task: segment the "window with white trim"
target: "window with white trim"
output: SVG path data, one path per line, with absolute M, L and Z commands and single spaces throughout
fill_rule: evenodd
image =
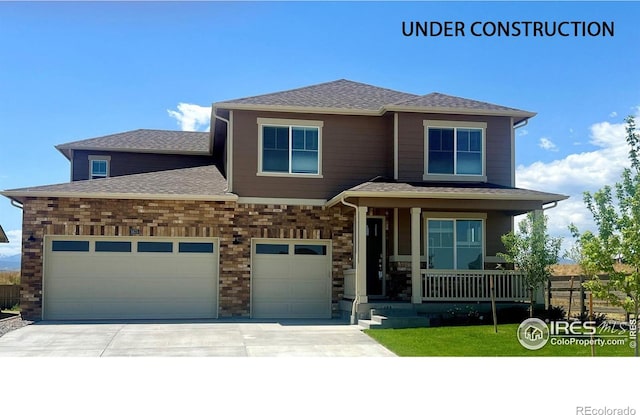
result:
M 319 176 L 321 172 L 321 134 L 322 122 L 314 121 L 267 119 L 259 119 L 259 174 L 272 175 L 298 175 Z
M 463 122 L 424 121 L 425 133 L 425 180 L 430 178 L 440 179 L 444 176 L 449 176 L 455 180 L 456 176 L 479 177 L 484 178 L 485 172 L 485 137 L 486 123 Z
M 480 219 L 427 219 L 427 241 L 428 265 L 430 269 L 457 269 L 461 270 L 476 269 L 483 269 L 484 261 L 484 240 L 483 235 L 484 221 Z
M 110 157 L 106 156 L 89 156 L 89 178 L 92 179 L 102 178 L 109 177 L 109 167 Z

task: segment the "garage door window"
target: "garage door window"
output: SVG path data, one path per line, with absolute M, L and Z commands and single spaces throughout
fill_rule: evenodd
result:
M 155 253 L 169 253 L 173 252 L 173 242 L 138 242 L 137 248 L 138 252 Z
M 295 255 L 327 255 L 327 249 L 326 245 L 295 245 Z
M 89 252 L 89 241 L 66 241 L 52 241 L 52 251 L 63 252 Z
M 131 242 L 109 241 L 96 241 L 95 246 L 95 252 L 131 252 Z
M 277 254 L 288 255 L 289 251 L 289 245 L 285 244 L 256 244 L 256 254 Z
M 185 242 L 179 242 L 179 253 L 214 253 L 214 243 L 207 243 Z

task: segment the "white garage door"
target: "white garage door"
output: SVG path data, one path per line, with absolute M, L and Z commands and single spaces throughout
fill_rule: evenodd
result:
M 87 319 L 114 319 L 118 318 L 137 319 L 170 318 L 213 318 L 217 317 L 218 277 L 218 248 L 216 239 L 193 238 L 89 237 L 67 237 L 47 236 L 45 240 L 44 275 L 43 282 L 44 304 L 43 318 L 50 320 Z
M 254 239 L 252 246 L 252 318 L 331 318 L 331 254 L 329 241 L 283 240 Z

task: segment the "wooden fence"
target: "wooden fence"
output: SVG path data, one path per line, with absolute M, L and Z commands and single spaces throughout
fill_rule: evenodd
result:
M 551 306 L 561 306 L 567 314 L 567 318 L 574 318 L 583 315 L 589 315 L 589 291 L 583 287 L 582 283 L 586 281 L 587 277 L 576 275 L 568 275 L 564 276 L 555 276 L 551 277 Z M 616 307 L 604 300 L 597 299 L 593 296 L 592 301 L 594 314 L 606 314 L 607 319 L 613 320 L 626 321 L 627 317 L 626 312 L 620 307 Z M 600 277 L 603 282 L 607 282 L 607 276 Z
M 0 285 L 0 309 L 5 309 L 10 308 L 14 306 L 20 302 L 20 285 Z

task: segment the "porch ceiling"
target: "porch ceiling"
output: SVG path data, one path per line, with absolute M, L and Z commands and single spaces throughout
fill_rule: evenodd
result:
M 343 200 L 362 206 L 396 208 L 418 207 L 428 209 L 438 209 L 466 211 L 479 211 L 496 210 L 505 211 L 515 215 L 542 208 L 543 205 L 567 199 L 569 197 L 564 195 L 519 188 L 515 188 L 486 183 L 417 183 L 386 181 L 372 181 L 363 183 L 339 194 L 328 202 L 326 206 L 333 206 Z

